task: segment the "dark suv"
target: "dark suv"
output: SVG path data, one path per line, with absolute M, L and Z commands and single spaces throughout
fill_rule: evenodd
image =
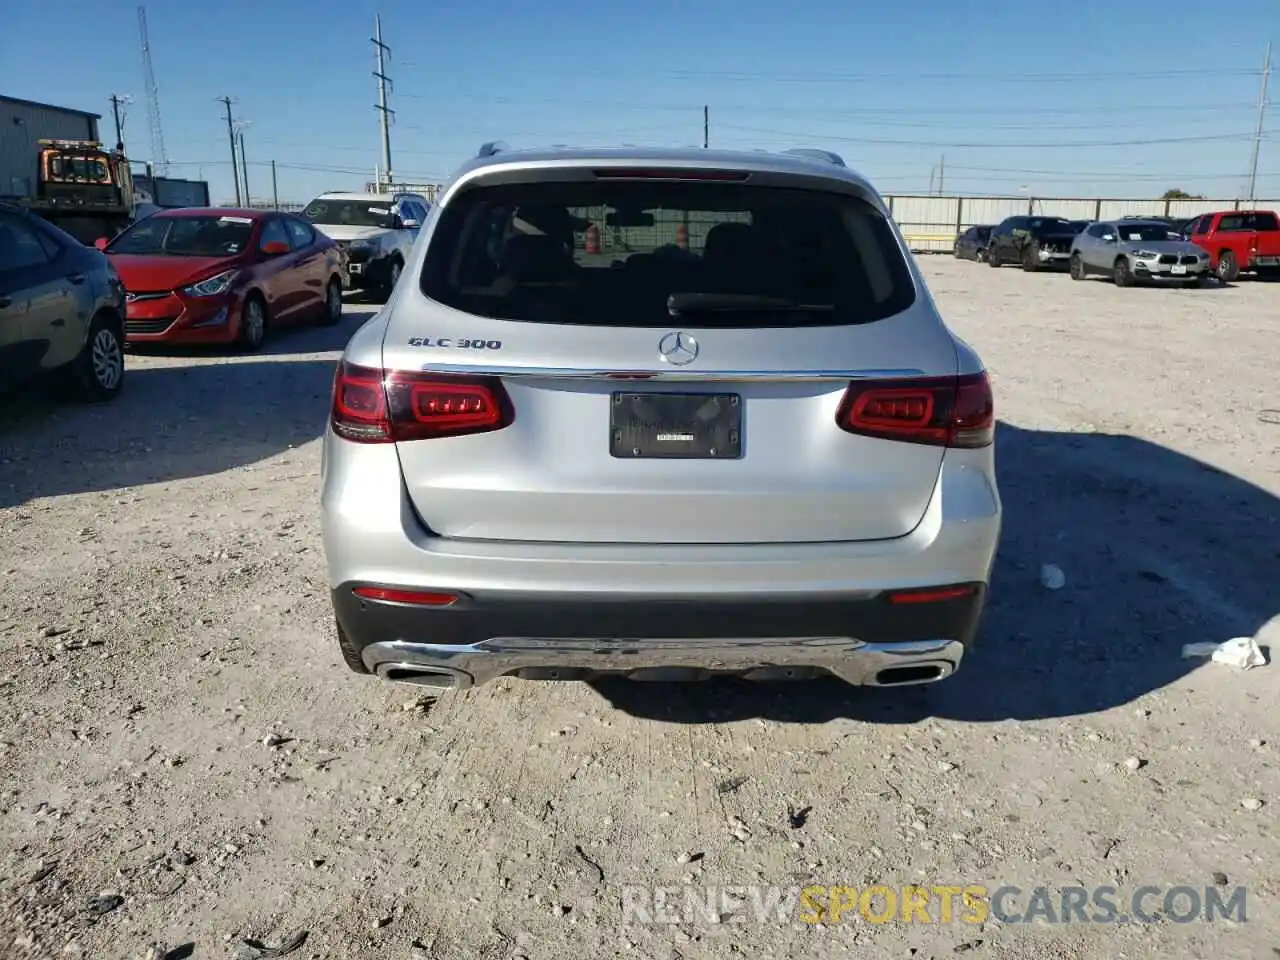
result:
M 994 268 L 1009 263 L 1018 263 L 1026 270 L 1053 269 L 1064 270 L 1068 268 L 1072 244 L 1076 235 L 1087 225 L 1087 221 L 1071 221 L 1061 217 L 1041 216 L 1014 216 L 1005 219 L 992 231 L 987 248 L 987 263 Z
M 58 228 L 18 206 L 0 203 L 0 389 L 18 386 L 50 373 L 65 377 L 85 400 L 96 401 L 111 399 L 121 390 L 124 375 L 123 336 L 126 291 L 104 254 L 82 244 Z

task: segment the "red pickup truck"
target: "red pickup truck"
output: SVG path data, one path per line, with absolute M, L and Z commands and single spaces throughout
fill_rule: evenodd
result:
M 1186 229 L 1188 238 L 1210 255 L 1213 270 L 1222 282 L 1233 282 L 1241 272 L 1252 271 L 1261 276 L 1280 276 L 1280 219 L 1273 211 L 1246 211 L 1236 210 L 1203 214 L 1191 222 Z

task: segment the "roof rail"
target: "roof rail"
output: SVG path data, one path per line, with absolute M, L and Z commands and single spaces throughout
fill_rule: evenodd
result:
M 847 166 L 844 160 L 839 154 L 830 151 L 808 148 L 794 148 L 782 152 L 788 155 L 826 162 L 843 167 Z
M 485 158 L 493 156 L 500 152 L 506 151 L 510 150 L 510 146 L 504 141 L 493 141 L 484 143 L 480 148 L 477 154 L 477 158 Z

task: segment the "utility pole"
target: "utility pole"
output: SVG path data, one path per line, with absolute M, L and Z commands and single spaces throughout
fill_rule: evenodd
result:
M 936 171 L 936 167 L 931 166 L 928 193 L 929 197 L 934 195 L 934 188 Z
M 241 172 L 244 188 L 244 205 L 247 207 L 251 205 L 247 175 L 247 163 L 245 147 L 244 132 L 242 127 L 239 133 L 239 145 Z
M 1249 181 L 1248 197 L 1251 205 L 1256 198 L 1256 182 L 1264 125 L 1266 107 L 1268 103 L 1268 92 L 1271 67 L 1271 43 L 1268 42 L 1263 67 L 1261 85 L 1258 102 L 1258 109 Z
M 240 206 L 242 202 L 238 169 L 236 135 L 232 113 L 232 101 L 230 97 L 225 96 L 217 100 L 225 106 L 227 128 L 230 144 L 233 179 L 235 186 L 235 193 L 236 205 Z
M 706 149 L 709 147 L 709 106 L 704 105 L 703 112 L 703 148 Z
M 942 155 L 939 168 L 938 179 L 938 195 L 942 196 L 944 193 L 945 157 L 945 155 Z
M 382 42 L 380 14 L 375 16 L 375 35 L 372 39 L 375 48 L 377 68 L 373 75 L 378 79 L 379 103 L 374 107 L 379 111 L 382 143 L 382 164 L 388 183 L 396 182 L 392 171 L 390 145 L 390 124 L 394 111 L 388 108 L 387 102 L 389 86 L 391 82 L 385 73 L 385 59 L 390 53 L 390 47 Z
M 273 196 L 273 206 L 275 210 L 279 211 L 279 204 L 276 165 L 274 158 L 271 162 L 272 194 Z
M 112 106 L 116 134 L 117 138 L 116 145 L 116 150 L 122 154 L 125 152 L 123 138 L 123 127 L 122 108 L 127 105 L 130 101 L 129 97 L 116 94 L 112 94 L 109 99 Z

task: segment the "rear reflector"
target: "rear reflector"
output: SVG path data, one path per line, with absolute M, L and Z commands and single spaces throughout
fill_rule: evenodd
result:
M 636 180 L 695 181 L 742 182 L 750 178 L 751 174 L 745 171 L 731 170 L 664 168 L 645 169 L 641 168 L 623 168 L 609 169 L 594 169 L 593 174 L 597 179 L 608 180 Z
M 972 585 L 920 589 L 894 592 L 889 595 L 890 602 L 894 604 L 921 604 L 945 602 L 972 596 L 977 592 L 977 587 Z
M 849 433 L 904 442 L 962 448 L 979 448 L 993 443 L 995 423 L 993 399 L 987 374 L 981 373 L 961 376 L 891 380 L 857 381 L 851 383 L 837 413 L 837 424 Z
M 362 443 L 384 443 L 468 435 L 501 429 L 514 422 L 514 411 L 505 390 L 497 378 L 448 375 L 422 372 L 387 371 L 341 363 L 335 375 L 331 411 L 332 429 L 341 438 Z
M 358 597 L 375 601 L 437 607 L 451 606 L 459 597 L 455 594 L 374 587 L 355 587 L 352 592 Z

